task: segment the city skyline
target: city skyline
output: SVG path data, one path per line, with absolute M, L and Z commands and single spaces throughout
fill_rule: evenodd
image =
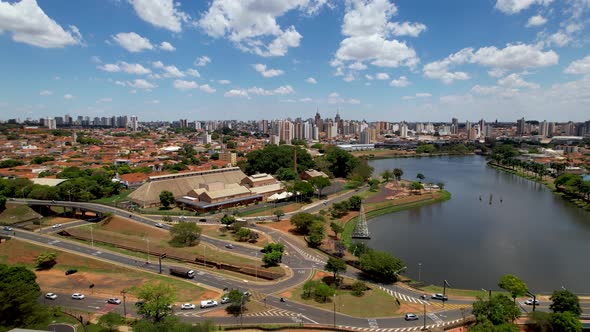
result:
M 194 3 L 185 1 L 174 4 L 172 0 L 89 1 L 82 4 L 59 0 L 50 2 L 29 0 L 10 2 L 0 1 L 0 46 L 3 50 L 0 109 L 3 118 L 37 119 L 68 114 L 95 117 L 135 115 L 142 121 L 187 119 L 192 120 L 311 118 L 318 109 L 322 116 L 332 118 L 339 112 L 342 118 L 372 121 L 448 122 L 451 118 L 513 122 L 520 118 L 553 121 L 586 121 L 590 102 L 590 54 L 586 37 L 589 2 L 582 0 L 557 1 L 547 0 L 499 0 L 491 2 L 455 1 L 442 4 L 422 1 L 352 0 L 243 1 L 239 3 L 221 0 Z M 109 17 L 108 24 L 104 24 L 100 17 Z

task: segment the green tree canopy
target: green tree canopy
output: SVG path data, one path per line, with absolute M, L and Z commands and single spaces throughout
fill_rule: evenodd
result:
M 325 153 L 324 157 L 328 164 L 328 168 L 331 173 L 336 177 L 345 178 L 349 176 L 355 168 L 360 163 L 360 159 L 355 157 L 350 153 L 335 146 L 327 146 L 325 149 Z
M 331 222 L 330 225 L 330 227 L 334 233 L 336 237 L 337 238 L 338 238 L 338 234 L 343 232 L 344 231 L 344 227 L 340 225 L 341 224 L 335 222 Z
M 497 286 L 509 292 L 515 303 L 516 298 L 527 294 L 528 289 L 525 283 L 515 276 L 510 274 L 502 276 L 500 282 Z
M 309 213 L 304 212 L 300 212 L 292 216 L 290 221 L 293 226 L 295 226 L 297 232 L 301 234 L 305 235 L 309 234 L 311 226 L 315 220 L 319 220 L 320 216 L 313 215 Z M 323 218 L 320 219 L 323 220 Z
M 171 227 L 170 232 L 172 237 L 171 244 L 178 246 L 192 246 L 196 245 L 199 241 L 201 234 L 201 228 L 194 223 L 181 221 Z
M 165 208 L 169 208 L 174 202 L 174 196 L 172 192 L 168 191 L 165 190 L 160 193 L 159 197 L 161 205 L 165 207 Z
M 338 283 L 338 279 L 337 278 L 339 274 L 346 272 L 347 267 L 346 262 L 342 259 L 333 257 L 329 257 L 329 258 L 324 268 L 328 271 L 333 273 L 333 277 L 335 282 Z
M 4 329 L 9 330 L 15 327 L 34 327 L 47 321 L 48 317 L 47 310 L 36 302 L 41 294 L 40 288 L 36 281 L 36 276 L 33 272 L 22 266 L 11 266 L 0 264 L 0 304 L 0 329 Z
M 309 234 L 307 238 L 308 242 L 309 245 L 313 247 L 317 247 L 321 244 L 325 237 L 325 231 L 324 227 L 323 222 L 317 219 L 311 224 L 309 231 Z
M 1 195 L 0 196 L 0 213 L 4 211 L 6 207 L 7 198 L 5 196 Z
M 157 283 L 152 282 L 144 284 L 135 290 L 134 294 L 139 300 L 137 308 L 137 313 L 156 322 L 160 322 L 166 317 L 172 314 L 172 310 L 171 305 L 175 302 L 176 298 L 174 290 L 169 284 L 163 282 Z
M 263 253 L 266 253 L 274 251 L 284 252 L 285 247 L 284 246 L 282 243 L 270 243 L 266 245 L 262 250 Z
M 236 218 L 235 217 L 231 215 L 225 214 L 221 219 L 221 223 L 227 226 L 229 226 L 236 222 Z
M 570 312 L 574 314 L 579 316 L 582 312 L 579 301 L 578 297 L 573 293 L 568 290 L 557 290 L 559 291 L 554 291 L 550 299 L 553 303 L 549 306 L 551 310 L 556 313 L 566 312 Z
M 425 177 L 422 173 L 418 173 L 416 177 L 421 181 L 422 181 L 426 178 Z
M 246 155 L 247 161 L 244 172 L 250 175 L 257 173 L 262 173 L 277 174 L 277 171 L 282 168 L 293 168 L 293 148 L 296 152 L 297 164 L 297 173 L 300 173 L 301 171 L 313 168 L 315 164 L 308 152 L 304 149 L 298 146 L 280 145 L 267 145 L 264 149 L 256 150 L 251 152 Z
M 236 317 L 242 314 L 247 310 L 245 304 L 250 299 L 241 292 L 242 291 L 236 290 L 232 290 L 226 295 L 229 299 L 229 306 L 226 307 L 226 312 Z
M 281 262 L 282 258 L 282 252 L 278 251 L 272 251 L 264 254 L 262 258 L 263 263 L 267 266 L 276 266 Z
M 473 314 L 475 315 L 478 322 L 489 321 L 494 325 L 501 325 L 507 323 L 511 323 L 520 316 L 520 310 L 510 298 L 503 294 L 495 294 L 490 300 L 488 299 L 479 298 L 473 305 Z
M 375 250 L 370 250 L 360 256 L 359 263 L 362 270 L 377 281 L 382 282 L 393 282 L 397 281 L 397 276 L 396 272 L 402 269 L 404 265 L 402 261 L 388 253 Z
M 351 196 L 348 201 L 349 201 L 349 209 L 355 211 L 359 211 L 361 207 L 362 203 L 362 199 L 360 196 L 354 195 L 355 196 Z
M 308 180 L 309 184 L 316 190 L 318 191 L 318 195 L 321 196 L 323 190 L 331 185 L 331 181 L 327 178 L 322 176 L 318 176 L 312 178 Z
M 277 179 L 281 181 L 291 181 L 296 179 L 300 176 L 294 171 L 292 167 L 282 167 L 277 170 L 276 175 Z
M 390 179 L 394 176 L 392 171 L 387 169 L 381 173 L 381 176 L 385 182 L 389 182 Z
M 57 263 L 56 258 L 57 260 L 57 254 L 54 252 L 46 252 L 39 254 L 35 260 L 35 267 L 39 270 L 46 270 L 51 268 Z
M 314 192 L 314 188 L 309 182 L 305 181 L 298 181 L 294 184 L 293 189 L 293 191 L 300 194 L 303 198 L 308 199 L 312 196 Z
M 582 332 L 582 325 L 580 321 L 579 316 L 571 312 L 567 311 L 565 312 L 559 312 L 551 314 L 550 320 L 553 331 L 568 332 Z
M 397 181 L 400 181 L 401 179 L 402 174 L 403 176 L 403 170 L 402 170 L 399 168 L 394 168 L 393 173 L 393 174 Z
M 323 283 L 321 283 L 316 286 L 314 294 L 317 301 L 322 302 L 322 303 L 326 302 L 328 298 L 332 297 L 335 293 L 335 289 Z
M 123 318 L 120 314 L 113 312 L 109 312 L 109 313 L 102 315 L 98 320 L 98 325 L 100 326 L 102 331 L 114 332 L 119 330 L 118 327 L 123 324 Z
M 277 221 L 279 221 L 281 217 L 285 215 L 284 211 L 281 209 L 277 209 L 273 211 L 273 214 L 277 217 Z

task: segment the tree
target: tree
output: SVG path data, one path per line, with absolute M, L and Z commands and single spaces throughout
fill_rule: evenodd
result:
M 320 246 L 325 237 L 325 231 L 324 227 L 323 222 L 319 221 L 320 220 L 315 220 L 310 227 L 309 234 L 309 235 L 307 239 L 310 246 L 315 247 Z
M 277 209 L 273 211 L 273 214 L 277 217 L 277 221 L 280 221 L 280 218 L 285 215 L 284 211 L 281 209 Z
M 57 254 L 53 252 L 44 252 L 37 256 L 35 260 L 35 266 L 37 270 L 46 270 L 51 268 L 57 263 L 56 258 L 57 258 Z
M 46 322 L 48 318 L 48 314 L 44 307 L 43 307 L 36 302 L 41 294 L 40 288 L 36 281 L 36 274 L 25 267 L 21 266 L 12 266 L 0 264 L 0 298 L 3 300 L 0 304 L 0 329 L 5 330 L 9 330 L 16 327 L 33 327 Z
M 568 332 L 582 332 L 582 325 L 580 321 L 579 316 L 571 312 L 565 311 L 567 312 L 560 312 L 551 314 L 551 318 L 550 320 L 553 331 Z
M 362 204 L 362 200 L 360 196 L 355 195 L 349 198 L 349 209 L 355 211 L 360 211 L 361 206 Z
M 234 235 L 237 241 L 242 242 L 248 241 L 250 238 L 252 231 L 248 228 L 242 227 L 244 228 L 240 228 Z
M 488 321 L 495 325 L 501 325 L 507 323 L 511 323 L 520 316 L 520 310 L 514 302 L 509 300 L 511 299 L 503 294 L 496 294 L 490 299 L 479 298 L 473 305 L 473 314 L 475 315 L 478 322 Z
M 403 170 L 402 170 L 399 168 L 394 168 L 393 173 L 393 174 L 398 182 L 399 181 L 401 180 L 401 176 L 403 175 Z
M 326 270 L 333 273 L 334 282 L 337 284 L 339 283 L 337 278 L 340 273 L 342 273 L 346 272 L 347 267 L 346 262 L 342 259 L 338 258 L 330 257 L 324 267 Z
M 284 167 L 278 169 L 276 174 L 275 174 L 277 179 L 281 181 L 290 181 L 294 180 L 298 178 L 298 174 L 290 167 Z
M 369 165 L 366 159 L 359 159 L 359 160 L 356 164 L 356 165 L 352 170 L 348 177 L 350 179 L 355 180 L 360 182 L 364 182 L 368 181 L 372 174 L 374 169 L 373 167 Z
M 236 218 L 234 216 L 225 214 L 221 219 L 221 223 L 229 227 L 231 225 L 236 221 Z
M 199 241 L 201 234 L 201 228 L 194 223 L 181 221 L 171 227 L 170 232 L 172 238 L 170 243 L 176 246 L 192 246 L 196 245 Z
M 322 197 L 322 192 L 325 188 L 330 186 L 331 185 L 331 181 L 327 178 L 322 176 L 318 176 L 310 179 L 308 181 L 318 192 L 318 196 Z
M 262 250 L 263 253 L 266 253 L 274 251 L 278 251 L 282 253 L 283 253 L 285 248 L 283 244 L 281 243 L 270 243 L 266 245 Z
M 105 331 L 112 332 L 118 331 L 118 327 L 123 323 L 123 318 L 120 314 L 113 312 L 109 312 L 109 313 L 102 315 L 98 320 L 98 324 L 101 328 L 101 331 Z
M 331 174 L 338 178 L 345 178 L 349 176 L 352 172 L 355 167 L 359 164 L 360 160 L 352 155 L 352 154 L 335 146 L 326 146 L 324 157 L 328 164 L 328 168 Z
M 529 314 L 529 320 L 527 321 L 527 325 L 534 327 L 534 331 L 547 332 L 551 331 L 551 320 L 552 314 L 547 312 L 536 311 Z
M 327 301 L 328 298 L 332 297 L 335 293 L 335 289 L 323 283 L 320 283 L 320 284 L 316 286 L 314 293 L 316 300 L 323 303 Z
M 5 196 L 1 195 L 0 196 L 0 213 L 4 211 L 6 207 L 7 198 Z
M 162 191 L 159 196 L 160 201 L 161 205 L 165 207 L 167 210 L 174 202 L 174 196 L 172 192 L 168 191 Z
M 374 250 L 370 250 L 359 257 L 359 264 L 362 270 L 377 281 L 382 282 L 393 282 L 397 281 L 397 272 L 404 267 L 403 262 L 390 254 L 385 252 Z
M 295 148 L 297 163 L 297 174 L 305 170 L 314 168 L 315 164 L 308 152 L 304 148 L 285 145 L 268 145 L 262 149 L 253 151 L 246 155 L 247 162 L 245 165 L 245 173 L 249 175 L 260 173 L 277 174 L 277 171 L 281 168 L 292 168 L 293 162 L 293 153 Z
M 384 182 L 389 182 L 389 180 L 394 176 L 393 171 L 385 169 L 381 174 L 382 179 L 383 177 Z
M 352 253 L 354 256 L 359 257 L 368 252 L 371 250 L 365 243 L 359 242 L 354 242 L 356 243 L 352 243 L 348 249 L 348 251 Z
M 237 290 L 231 290 L 227 295 L 229 302 L 229 306 L 226 307 L 226 312 L 236 317 L 244 313 L 246 309 L 245 303 L 249 300 L 241 291 Z
M 293 187 L 293 191 L 301 196 L 306 200 L 308 200 L 312 197 L 314 192 L 314 188 L 309 182 L 303 181 L 297 181 L 294 185 Z
M 163 282 L 157 283 L 152 282 L 150 283 L 146 283 L 136 289 L 134 292 L 139 301 L 137 307 L 137 313 L 155 322 L 159 322 L 172 313 L 171 305 L 175 302 L 176 298 L 174 290 L 169 284 Z
M 420 182 L 424 180 L 425 178 L 425 177 L 422 173 L 418 173 L 416 177 L 420 180 Z
M 282 258 L 282 252 L 278 251 L 272 251 L 264 254 L 262 258 L 263 263 L 268 267 L 272 266 L 276 266 L 281 262 Z
M 445 184 L 442 182 L 438 182 L 437 185 L 440 189 L 440 190 L 444 190 Z
M 410 188 L 412 190 L 416 192 L 419 192 L 423 187 L 422 183 L 415 181 L 411 183 Z
M 569 312 L 579 316 L 582 312 L 579 301 L 578 297 L 573 293 L 568 290 L 560 290 L 558 291 L 554 291 L 550 299 L 552 302 L 550 308 L 554 313 Z
M 335 222 L 331 222 L 330 225 L 330 227 L 334 233 L 336 238 L 338 238 L 338 234 L 343 232 L 344 228 L 344 227 L 339 224 Z
M 317 217 L 309 213 L 301 212 L 292 216 L 290 221 L 293 226 L 295 226 L 297 232 L 304 235 L 308 235 L 310 230 L 311 226 L 316 219 Z
M 508 274 L 501 277 L 501 281 L 497 286 L 509 292 L 515 303 L 516 298 L 527 294 L 528 289 L 525 283 L 515 276 L 510 274 Z
M 320 283 L 320 281 L 318 280 L 309 280 L 304 283 L 303 288 L 302 297 L 303 299 L 307 299 L 311 297 L 315 292 L 315 290 Z
M 366 284 L 362 281 L 355 281 L 351 286 L 352 291 L 351 293 L 355 296 L 362 296 L 364 293 L 368 288 Z

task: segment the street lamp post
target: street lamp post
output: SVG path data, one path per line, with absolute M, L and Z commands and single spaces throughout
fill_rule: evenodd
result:
M 94 248 L 93 233 L 93 225 L 90 226 L 91 238 L 91 244 L 92 248 Z
M 422 330 L 426 331 L 426 302 L 423 302 L 423 326 Z
M 257 260 L 258 252 L 255 253 L 256 258 L 255 269 L 255 276 L 256 282 L 258 278 L 257 275 L 257 268 L 258 264 Z
M 421 282 L 421 271 L 422 263 L 420 263 L 422 262 L 418 263 L 418 281 Z
M 336 325 L 336 292 L 334 293 L 333 306 L 333 326 L 335 329 Z
M 150 263 L 150 255 L 149 242 L 149 238 L 146 238 L 147 246 L 147 262 L 149 266 Z
M 536 295 L 531 292 L 527 290 L 527 294 L 533 297 L 533 306 L 532 311 L 535 312 L 536 306 Z

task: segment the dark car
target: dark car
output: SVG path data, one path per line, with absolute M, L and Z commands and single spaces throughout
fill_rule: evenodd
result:
M 78 270 L 76 269 L 68 269 L 65 273 L 65 275 L 70 275 L 78 272 Z
M 200 217 L 199 222 L 207 222 L 207 219 L 203 218 L 201 218 Z

